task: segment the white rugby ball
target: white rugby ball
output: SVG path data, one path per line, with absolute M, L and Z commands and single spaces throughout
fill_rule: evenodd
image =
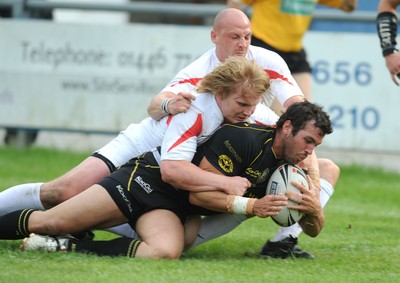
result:
M 266 190 L 266 195 L 275 195 L 279 194 L 284 195 L 289 191 L 293 191 L 300 192 L 297 188 L 290 184 L 293 181 L 303 184 L 308 190 L 309 188 L 305 172 L 299 167 L 295 165 L 287 164 L 283 164 L 276 169 L 272 174 L 268 182 Z M 277 216 L 271 216 L 274 222 L 283 227 L 287 227 L 292 225 L 299 221 L 302 217 L 305 214 L 297 210 L 289 209 L 285 205 Z M 288 199 L 288 204 L 294 206 L 299 204 L 292 201 Z

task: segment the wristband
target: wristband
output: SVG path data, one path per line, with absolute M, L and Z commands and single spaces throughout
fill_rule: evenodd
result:
M 254 215 L 253 213 L 254 205 L 256 200 L 251 198 L 242 197 L 233 195 L 228 195 L 227 198 L 227 209 L 228 213 L 235 214 L 239 214 Z
M 169 113 L 167 108 L 169 103 L 171 99 L 172 98 L 166 98 L 162 101 L 161 105 L 161 109 L 164 115 L 168 115 L 171 113 Z
M 377 17 L 377 28 L 378 34 L 380 41 L 380 45 L 382 50 L 382 54 L 384 57 L 398 51 L 396 48 L 397 24 L 397 18 L 395 14 L 391 12 L 380 12 Z

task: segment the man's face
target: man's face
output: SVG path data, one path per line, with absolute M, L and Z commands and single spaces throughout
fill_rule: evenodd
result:
M 291 122 L 289 121 L 285 122 L 290 124 L 288 128 L 283 131 L 284 136 L 282 142 L 283 154 L 282 158 L 291 163 L 296 164 L 304 160 L 308 155 L 312 154 L 312 153 L 316 146 L 322 143 L 324 135 L 320 129 L 314 126 L 314 120 L 307 122 L 306 126 L 295 135 L 293 136 L 291 129 Z
M 218 58 L 221 62 L 229 57 L 234 56 L 246 56 L 250 44 L 251 38 L 251 34 L 250 25 L 244 23 L 240 25 L 230 26 L 226 26 L 222 27 L 217 31 L 212 31 L 212 40 L 215 45 Z
M 232 123 L 244 122 L 254 113 L 256 105 L 260 102 L 260 94 L 252 93 L 245 95 L 240 91 L 229 95 L 223 98 L 216 97 L 218 105 L 220 108 L 223 115 L 225 119 L 225 122 Z

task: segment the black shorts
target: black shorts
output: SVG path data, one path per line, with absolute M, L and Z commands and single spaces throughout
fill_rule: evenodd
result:
M 107 158 L 97 152 L 94 152 L 92 155 L 92 156 L 100 159 L 105 163 L 109 170 L 111 172 L 115 171 L 117 169 L 115 165 Z
M 298 52 L 284 52 L 276 49 L 269 45 L 263 41 L 253 36 L 252 37 L 251 44 L 255 46 L 258 46 L 275 52 L 279 54 L 284 60 L 287 64 L 292 74 L 306 72 L 311 73 L 312 70 L 310 65 L 308 61 L 307 62 L 307 57 L 306 53 L 304 49 L 302 49 Z
M 150 152 L 131 160 L 109 176 L 102 180 L 98 184 L 105 188 L 113 199 L 125 217 L 129 219 L 129 223 L 134 227 L 139 217 L 149 211 L 156 209 L 164 209 L 169 210 L 176 214 L 183 224 L 190 212 L 190 206 L 188 200 L 188 192 L 178 190 L 172 186 L 162 181 L 159 166 L 152 153 Z

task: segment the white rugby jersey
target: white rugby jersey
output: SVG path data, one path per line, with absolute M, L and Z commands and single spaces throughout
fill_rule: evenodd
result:
M 162 157 L 166 159 L 187 160 L 191 160 L 198 144 L 204 142 L 223 122 L 223 115 L 216 102 L 214 94 L 199 94 L 197 98 L 187 112 L 173 116 L 171 115 L 157 121 L 149 117 L 143 120 L 138 124 L 131 124 L 114 139 L 96 152 L 111 161 L 115 167 L 121 166 L 132 158 L 157 147 L 161 145 L 165 136 L 165 142 L 162 148 L 169 148 L 168 152 Z M 254 123 L 258 123 L 270 125 L 276 123 L 278 116 L 270 109 L 262 104 L 258 104 L 255 111 L 248 121 Z
M 246 58 L 250 60 L 253 60 L 269 74 L 271 81 L 270 89 L 262 96 L 262 101 L 265 105 L 270 106 L 275 96 L 283 106 L 286 100 L 294 96 L 300 95 L 303 96 L 303 94 L 292 76 L 290 71 L 286 63 L 281 56 L 274 52 L 257 46 L 249 46 Z M 174 93 L 185 92 L 195 93 L 196 85 L 202 78 L 220 64 L 220 62 L 216 55 L 215 47 L 214 47 L 182 70 L 173 78 L 163 90 Z
M 165 121 L 168 126 L 165 133 L 161 148 L 161 160 L 184 160 L 191 161 L 196 151 L 197 146 L 205 142 L 221 125 L 224 121 L 223 114 L 218 106 L 214 94 L 204 93 L 198 94 L 196 100 L 192 102 L 191 106 L 187 112 L 169 116 Z M 266 105 L 258 104 L 254 113 L 247 121 L 253 123 L 271 125 L 276 123 L 278 116 L 270 109 Z M 164 123 L 165 118 L 161 119 Z
M 166 159 L 181 159 L 190 160 L 195 150 L 194 145 L 205 141 L 207 137 L 219 127 L 223 120 L 221 112 L 215 105 L 204 108 L 198 105 L 202 101 L 196 99 L 185 116 L 178 114 L 176 118 L 165 117 L 158 122 L 148 117 L 138 124 L 132 124 L 117 137 L 97 152 L 107 158 L 117 167 L 127 162 L 132 158 L 161 145 L 167 129 L 167 123 L 173 122 L 178 124 L 178 119 L 186 119 L 183 127 L 174 130 L 174 135 L 171 128 L 169 132 L 163 148 L 170 148 L 176 141 L 182 149 L 182 155 L 179 155 L 175 147 L 162 157 Z M 272 103 L 273 96 L 277 97 L 282 105 L 289 98 L 298 95 L 303 95 L 293 78 L 284 60 L 277 53 L 255 46 L 250 46 L 246 58 L 256 61 L 269 75 L 271 79 L 270 88 L 262 97 L 264 104 L 268 106 Z M 220 64 L 215 52 L 215 48 L 213 48 L 179 72 L 163 90 L 171 92 L 176 94 L 180 92 L 189 92 L 196 95 L 196 84 L 207 74 Z M 274 124 L 278 118 L 270 109 L 260 104 L 256 109 L 249 122 L 258 122 L 266 124 Z M 193 136 L 185 140 L 187 136 L 181 137 L 188 130 L 187 125 L 195 127 L 199 125 L 195 122 L 199 114 L 203 118 L 199 121 L 203 124 L 198 136 Z M 178 142 L 175 137 L 182 138 Z

